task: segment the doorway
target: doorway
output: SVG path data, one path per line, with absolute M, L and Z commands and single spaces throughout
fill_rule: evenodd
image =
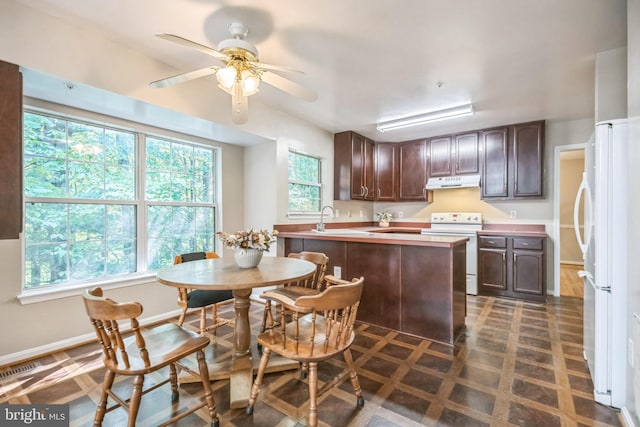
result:
M 556 198 L 554 207 L 556 228 L 555 263 L 554 292 L 555 296 L 562 296 L 583 298 L 583 280 L 578 277 L 578 272 L 583 269 L 583 258 L 574 227 L 574 208 L 577 193 L 581 183 L 584 170 L 585 144 L 575 144 L 564 146 L 556 147 L 555 160 L 556 167 L 555 180 Z M 578 208 L 579 233 L 584 236 L 584 220 L 582 200 Z

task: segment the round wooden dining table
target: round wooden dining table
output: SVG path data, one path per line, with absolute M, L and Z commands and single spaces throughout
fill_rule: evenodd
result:
M 253 288 L 286 284 L 310 277 L 316 270 L 316 266 L 308 261 L 285 257 L 264 257 L 256 268 L 241 268 L 236 265 L 231 257 L 192 261 L 174 265 L 157 272 L 157 279 L 161 284 L 178 288 L 210 290 L 232 290 L 234 297 L 235 325 L 234 334 L 234 356 L 229 374 L 231 391 L 231 408 L 238 408 L 247 406 L 253 376 L 253 363 L 251 359 L 251 334 L 249 317 L 250 297 Z M 220 377 L 220 372 L 211 372 L 213 378 Z

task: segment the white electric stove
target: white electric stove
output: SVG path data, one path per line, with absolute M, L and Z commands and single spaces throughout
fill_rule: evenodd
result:
M 466 288 L 467 294 L 477 295 L 478 291 L 477 278 L 477 231 L 482 229 L 482 213 L 455 212 L 450 212 L 446 213 L 431 213 L 431 228 L 425 228 L 421 229 L 421 234 L 426 235 L 436 235 L 459 236 L 468 237 L 466 248 L 466 270 L 467 275 Z

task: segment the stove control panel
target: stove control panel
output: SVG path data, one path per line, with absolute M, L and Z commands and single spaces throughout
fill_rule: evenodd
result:
M 431 213 L 431 223 L 434 224 L 482 224 L 482 213 L 456 212 L 454 213 Z

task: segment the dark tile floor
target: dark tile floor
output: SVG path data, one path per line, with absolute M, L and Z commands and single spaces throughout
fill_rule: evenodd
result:
M 547 304 L 531 304 L 503 299 L 469 296 L 468 301 L 467 329 L 454 347 L 365 324 L 358 324 L 357 337 L 352 350 L 366 401 L 364 408 L 358 408 L 348 379 L 321 396 L 319 404 L 319 422 L 321 426 L 536 426 L 622 426 L 619 412 L 593 402 L 590 376 L 582 356 L 582 300 L 574 298 L 550 298 Z M 98 345 L 91 344 L 58 352 L 36 360 L 34 370 L 7 376 L 10 366 L 0 367 L 0 403 L 69 403 L 72 426 L 91 426 L 103 372 Z M 285 373 L 268 374 L 253 415 L 248 417 L 242 409 L 229 409 L 229 380 L 212 381 L 221 426 L 289 426 L 306 425 L 307 387 L 295 370 Z M 144 397 L 138 420 L 138 426 L 154 426 L 170 412 L 169 391 L 161 388 Z M 209 351 L 223 357 L 230 357 L 232 330 L 226 326 L 219 330 Z M 331 380 L 344 367 L 342 359 L 332 359 L 320 365 L 319 378 L 321 385 Z M 184 426 L 207 426 L 207 413 L 197 412 L 178 424 Z M 126 414 L 117 410 L 107 414 L 104 426 L 126 425 Z M 254 329 L 260 325 L 262 310 L 261 304 L 252 304 L 251 321 Z M 197 395 L 202 391 L 196 384 L 184 384 L 185 393 Z M 126 388 L 129 384 L 122 380 L 115 387 Z M 197 321 L 194 316 L 188 326 L 195 328 Z

